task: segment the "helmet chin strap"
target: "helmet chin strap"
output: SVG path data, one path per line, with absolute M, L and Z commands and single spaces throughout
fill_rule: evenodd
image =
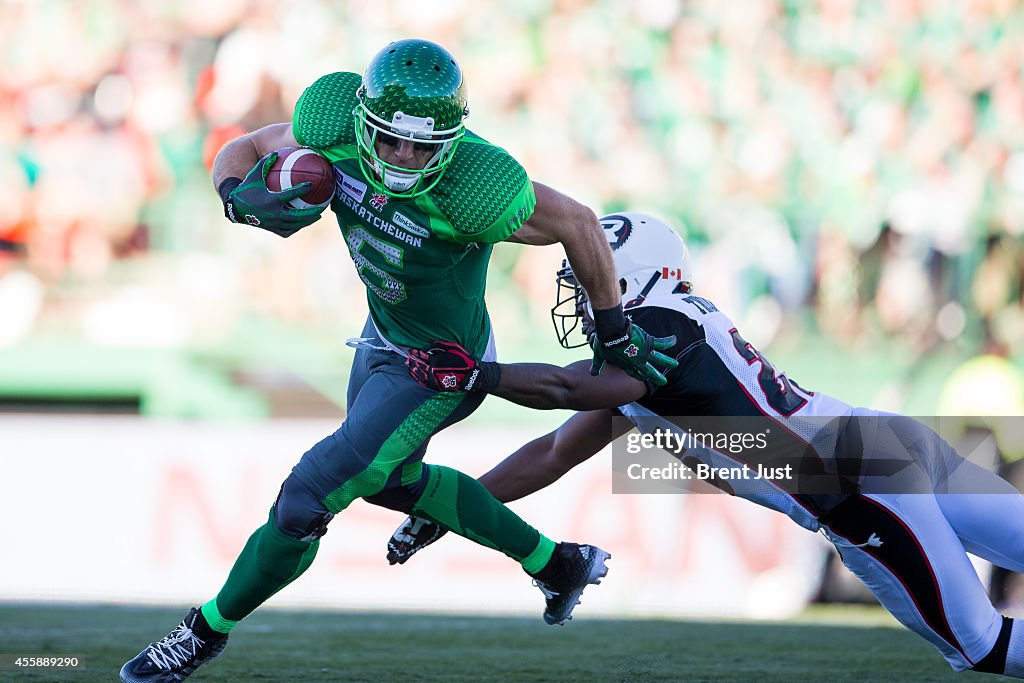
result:
M 398 192 L 403 192 L 407 191 L 413 187 L 419 179 L 420 175 L 411 173 L 401 173 L 390 169 L 386 169 L 383 174 L 382 181 L 388 189 Z
M 641 277 L 647 274 L 632 273 L 621 277 L 626 280 L 628 284 L 623 296 L 622 300 L 625 307 L 640 305 L 653 291 L 662 279 L 661 273 L 657 271 L 652 271 L 645 281 Z M 645 282 L 641 286 L 640 282 Z
M 417 179 L 414 177 L 410 178 L 406 177 L 400 178 L 396 174 L 389 171 L 385 173 L 383 181 L 387 188 L 396 192 L 405 192 L 412 188 Z
M 407 191 L 414 186 L 419 179 L 421 174 L 417 173 L 402 173 L 383 166 L 379 160 L 374 159 L 372 165 L 374 172 L 387 188 L 396 192 L 403 192 Z

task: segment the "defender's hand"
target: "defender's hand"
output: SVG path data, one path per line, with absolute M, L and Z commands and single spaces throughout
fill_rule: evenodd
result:
M 270 231 L 283 237 L 287 237 L 316 221 L 324 209 L 319 207 L 303 209 L 296 209 L 286 205 L 290 201 L 305 194 L 311 188 L 311 183 L 305 182 L 277 193 L 267 189 L 265 178 L 279 156 L 275 150 L 261 159 L 240 183 L 235 179 L 236 186 L 228 192 L 223 192 L 227 187 L 221 185 L 226 217 L 233 222 L 244 223 Z
M 448 530 L 440 525 L 422 518 L 409 516 L 395 531 L 387 544 L 388 548 L 387 557 L 389 564 L 403 564 L 416 553 L 441 538 Z
M 676 342 L 675 336 L 656 338 L 651 336 L 638 326 L 629 322 L 624 334 L 614 339 L 603 341 L 596 335 L 591 337 L 591 345 L 594 352 L 591 375 L 598 375 L 603 369 L 606 362 L 610 362 L 624 370 L 627 374 L 641 381 L 652 381 L 657 387 L 666 384 L 667 380 L 664 374 L 678 366 L 678 361 L 660 352 L 671 348 Z
M 487 392 L 494 388 L 500 378 L 500 370 L 497 363 L 478 361 L 473 358 L 463 346 L 453 342 L 436 341 L 424 350 L 410 349 L 406 362 L 410 374 L 416 382 L 427 388 L 443 392 L 464 391 Z

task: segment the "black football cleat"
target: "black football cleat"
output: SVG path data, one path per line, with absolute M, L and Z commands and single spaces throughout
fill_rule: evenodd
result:
M 608 571 L 605 561 L 611 558 L 609 553 L 595 546 L 570 543 L 558 543 L 551 560 L 541 572 L 533 575 L 535 584 L 544 594 L 546 601 L 546 608 L 543 615 L 545 622 L 551 625 L 563 625 L 566 621 L 571 620 L 574 607 L 580 603 L 580 596 L 587 585 L 599 584 Z
M 165 637 L 151 644 L 135 657 L 124 664 L 119 673 L 122 683 L 178 683 L 193 673 L 195 669 L 219 656 L 226 646 L 228 635 L 215 632 L 209 628 L 198 609 L 192 608 L 181 623 Z

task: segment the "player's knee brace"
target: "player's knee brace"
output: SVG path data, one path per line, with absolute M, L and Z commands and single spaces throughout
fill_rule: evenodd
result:
M 327 526 L 334 516 L 324 506 L 322 502 L 304 486 L 295 479 L 294 475 L 290 475 L 283 484 L 274 506 L 274 524 L 282 533 L 302 541 L 314 541 L 326 534 Z

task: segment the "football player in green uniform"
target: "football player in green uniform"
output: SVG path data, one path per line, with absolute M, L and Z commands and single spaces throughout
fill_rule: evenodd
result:
M 218 156 L 212 173 L 229 219 L 288 236 L 319 219 L 320 208 L 294 208 L 288 203 L 309 189 L 305 183 L 281 192 L 271 192 L 264 181 L 280 147 L 302 145 L 316 149 L 332 163 L 337 184 L 331 205 L 351 257 L 367 290 L 370 317 L 358 342 L 348 390 L 346 419 L 340 428 L 307 451 L 285 481 L 265 523 L 253 533 L 217 596 L 187 614 L 179 626 L 124 665 L 120 677 L 127 683 L 179 681 L 221 653 L 232 628 L 267 599 L 302 574 L 310 564 L 330 520 L 357 498 L 435 521 L 472 540 L 501 551 L 519 562 L 546 595 L 545 622 L 558 625 L 567 621 L 584 588 L 605 576 L 607 553 L 597 547 L 551 541 L 496 500 L 480 483 L 456 470 L 422 462 L 430 436 L 469 415 L 482 402 L 481 394 L 437 392 L 413 382 L 404 365 L 409 349 L 422 349 L 439 339 L 454 340 L 477 358 L 495 359 L 493 337 L 484 299 L 486 270 L 493 243 L 563 244 L 596 311 L 595 373 L 608 361 L 644 381 L 665 382 L 655 363 L 669 369 L 676 363 L 658 352 L 669 343 L 646 334 L 623 315 L 610 248 L 594 212 L 552 189 L 532 182 L 511 155 L 465 129 L 466 106 L 461 69 L 446 49 L 425 40 L 403 40 L 387 46 L 372 59 L 363 76 L 343 71 L 323 76 L 306 89 L 296 104 L 291 122 L 271 125 L 226 144 Z

